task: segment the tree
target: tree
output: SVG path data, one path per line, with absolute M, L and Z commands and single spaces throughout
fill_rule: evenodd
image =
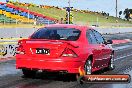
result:
M 121 17 L 122 13 L 122 11 L 119 11 L 119 19 Z
M 122 15 L 122 11 L 119 11 L 119 15 Z
M 129 21 L 130 17 L 130 12 L 128 8 L 127 7 L 124 11 L 125 18 Z

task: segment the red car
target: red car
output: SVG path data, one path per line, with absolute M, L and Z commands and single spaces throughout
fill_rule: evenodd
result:
M 91 27 L 74 25 L 72 24 L 58 24 L 54 25 L 50 25 L 43 28 L 41 28 L 35 32 L 27 39 L 20 40 L 18 43 L 19 46 L 17 50 L 16 61 L 16 68 L 18 69 L 22 69 L 24 75 L 27 76 L 34 76 L 38 70 L 46 71 L 51 72 L 61 72 L 78 74 L 79 72 L 79 67 L 83 67 L 87 75 L 88 74 L 92 74 L 92 72 L 105 68 L 114 69 L 114 51 L 111 49 L 109 44 L 113 44 L 111 40 L 105 41 L 101 34 L 92 28 Z

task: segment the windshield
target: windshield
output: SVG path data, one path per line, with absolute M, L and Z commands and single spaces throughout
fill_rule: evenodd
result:
M 71 28 L 42 28 L 40 29 L 34 33 L 31 37 L 31 39 L 44 39 L 59 40 L 64 40 L 71 41 L 75 41 L 79 38 L 81 31 L 77 29 Z

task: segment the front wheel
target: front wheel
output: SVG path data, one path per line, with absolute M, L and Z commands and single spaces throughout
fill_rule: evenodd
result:
M 115 68 L 114 61 L 114 54 L 111 54 L 109 63 L 108 68 L 109 70 L 113 70 Z
M 86 75 L 91 74 L 92 74 L 92 61 L 89 59 L 88 59 L 85 64 L 84 70 L 85 68 L 85 73 Z

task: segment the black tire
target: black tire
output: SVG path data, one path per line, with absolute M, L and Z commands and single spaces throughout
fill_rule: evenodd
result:
M 85 64 L 84 68 L 86 76 L 87 75 L 93 74 L 92 73 L 92 61 L 89 59 L 88 59 Z
M 23 69 L 22 70 L 24 77 L 28 78 L 32 78 L 35 77 L 37 71 L 35 70 Z
M 114 70 L 115 66 L 114 63 L 114 54 L 111 54 L 109 63 L 108 68 L 110 70 Z

